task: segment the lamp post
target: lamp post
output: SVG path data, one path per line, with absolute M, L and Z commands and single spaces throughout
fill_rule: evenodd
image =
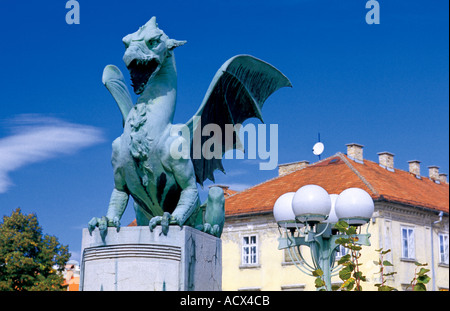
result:
M 331 291 L 331 278 L 340 270 L 334 264 L 339 245 L 335 243 L 337 239 L 344 236 L 334 229 L 334 225 L 340 220 L 344 220 L 351 226 L 361 226 L 369 222 L 374 210 L 373 200 L 367 192 L 358 188 L 350 188 L 345 190 L 338 195 L 334 194 L 329 195 L 325 189 L 316 185 L 306 185 L 294 192 L 285 193 L 278 198 L 274 205 L 273 212 L 280 231 L 279 245 L 278 249 L 287 249 L 288 253 L 297 268 L 308 275 L 313 275 L 312 272 L 318 269 L 322 270 L 326 289 Z M 357 244 L 370 246 L 368 227 L 366 234 L 356 234 Z M 308 263 L 303 256 L 301 248 L 303 245 L 309 247 L 312 263 Z

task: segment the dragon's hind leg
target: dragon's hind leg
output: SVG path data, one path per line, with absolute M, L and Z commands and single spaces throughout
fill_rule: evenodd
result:
M 207 233 L 211 234 L 217 237 L 221 236 L 224 224 L 225 218 L 225 211 L 224 206 L 225 202 L 223 189 L 219 187 L 211 187 L 208 193 L 208 198 L 206 204 L 206 208 L 204 218 L 203 231 Z

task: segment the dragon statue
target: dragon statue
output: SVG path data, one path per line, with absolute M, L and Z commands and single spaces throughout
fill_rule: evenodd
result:
M 182 135 L 173 135 L 176 125 L 172 124 L 174 115 L 177 91 L 177 75 L 173 49 L 187 42 L 170 39 L 157 25 L 156 18 L 152 17 L 148 22 L 137 31 L 124 37 L 123 42 L 126 48 L 123 59 L 129 71 L 134 91 L 139 96 L 134 106 L 122 73 L 116 66 L 110 65 L 106 66 L 103 73 L 102 81 L 116 101 L 123 116 L 123 134 L 112 143 L 112 163 L 114 174 L 114 186 L 106 216 L 93 218 L 88 225 L 90 235 L 97 226 L 103 239 L 106 235 L 108 226 L 120 229 L 120 220 L 127 206 L 129 197 L 133 197 L 137 226 L 149 226 L 152 232 L 157 225 L 161 225 L 163 234 L 167 235 L 170 225 L 190 226 L 220 238 L 224 223 L 224 193 L 220 187 L 210 187 L 206 202 L 201 204 L 196 183 L 202 184 L 207 179 L 214 181 L 213 172 L 218 169 L 224 172 L 220 157 L 193 157 L 193 150 L 200 146 L 193 146 L 193 140 L 187 141 Z M 228 60 L 218 71 L 213 79 L 198 111 L 184 126 L 189 129 L 191 136 L 208 124 L 217 124 L 223 129 L 226 124 L 240 124 L 250 117 L 258 117 L 262 122 L 261 111 L 262 105 L 271 94 L 282 87 L 291 86 L 289 80 L 275 68 L 264 62 L 248 55 L 239 55 Z M 170 149 L 175 140 L 181 140 L 190 146 L 190 153 L 178 158 L 171 157 Z M 218 137 L 223 145 L 221 157 L 228 149 L 236 149 L 238 137 L 234 135 L 234 143 L 225 145 L 223 137 Z M 208 136 L 201 136 L 201 144 L 207 140 Z

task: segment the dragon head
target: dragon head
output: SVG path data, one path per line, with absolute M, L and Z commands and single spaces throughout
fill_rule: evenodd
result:
M 124 37 L 122 40 L 126 48 L 123 59 L 130 73 L 134 92 L 139 95 L 143 92 L 146 86 L 159 71 L 166 58 L 172 56 L 172 51 L 175 47 L 183 45 L 187 41 L 179 41 L 169 38 L 162 30 L 158 28 L 156 21 L 156 17 L 152 17 L 148 22 L 137 31 Z

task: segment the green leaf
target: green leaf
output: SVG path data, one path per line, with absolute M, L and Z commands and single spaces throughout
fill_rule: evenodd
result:
M 336 239 L 335 243 L 340 245 L 344 245 L 350 242 L 350 239 L 349 238 L 345 238 L 341 237 L 341 238 Z
M 388 249 L 388 250 L 382 252 L 381 254 L 384 255 L 392 251 L 390 250 L 392 249 Z
M 351 276 L 352 272 L 352 270 L 347 267 L 343 268 L 343 269 L 339 271 L 339 277 L 344 281 L 348 280 Z
M 383 265 L 386 266 L 392 266 L 394 265 L 390 262 L 386 260 L 384 262 L 383 260 Z
M 391 276 L 395 274 L 397 274 L 397 272 L 391 272 L 389 273 L 385 273 L 384 276 Z
M 313 276 L 318 277 L 322 276 L 323 275 L 323 271 L 321 269 L 317 269 L 312 272 Z
M 358 245 L 349 245 L 346 247 L 352 250 L 358 251 L 362 249 L 362 247 Z
M 361 271 L 357 272 L 356 273 L 355 271 L 354 276 L 356 279 L 362 279 L 360 278 L 364 276 L 363 275 Z
M 346 280 L 342 286 L 344 288 L 349 291 L 353 288 L 355 283 L 355 279 L 351 278 L 347 280 Z
M 420 283 L 427 284 L 431 279 L 430 277 L 426 275 L 421 275 L 423 276 L 419 276 L 417 279 L 417 282 Z
M 315 281 L 315 287 L 318 288 L 325 286 L 325 282 L 321 279 L 320 278 L 316 278 Z
M 413 291 L 426 291 L 426 287 L 425 285 L 421 283 L 417 283 L 414 287 Z
M 355 269 L 356 265 L 356 263 L 355 265 L 352 261 L 348 261 L 342 264 L 347 269 L 350 271 L 353 271 Z
M 378 287 L 378 291 L 394 291 L 395 289 L 396 288 L 387 285 L 383 285 Z
M 352 235 L 356 234 L 357 232 L 357 231 L 356 227 L 352 226 L 350 226 L 347 231 L 347 234 Z
M 421 268 L 419 272 L 418 271 L 418 276 L 422 276 L 426 274 L 426 273 L 430 271 L 429 269 Z
M 331 289 L 332 287 L 332 291 L 336 291 L 340 289 L 340 285 L 339 285 L 333 284 L 335 285 L 332 285 Z
M 343 264 L 349 261 L 351 257 L 351 255 L 349 254 L 347 254 L 343 256 L 339 259 L 338 264 Z
M 340 231 L 341 232 L 345 233 L 347 232 L 347 228 L 349 227 L 348 223 L 342 220 L 338 221 L 335 225 L 334 228 Z

